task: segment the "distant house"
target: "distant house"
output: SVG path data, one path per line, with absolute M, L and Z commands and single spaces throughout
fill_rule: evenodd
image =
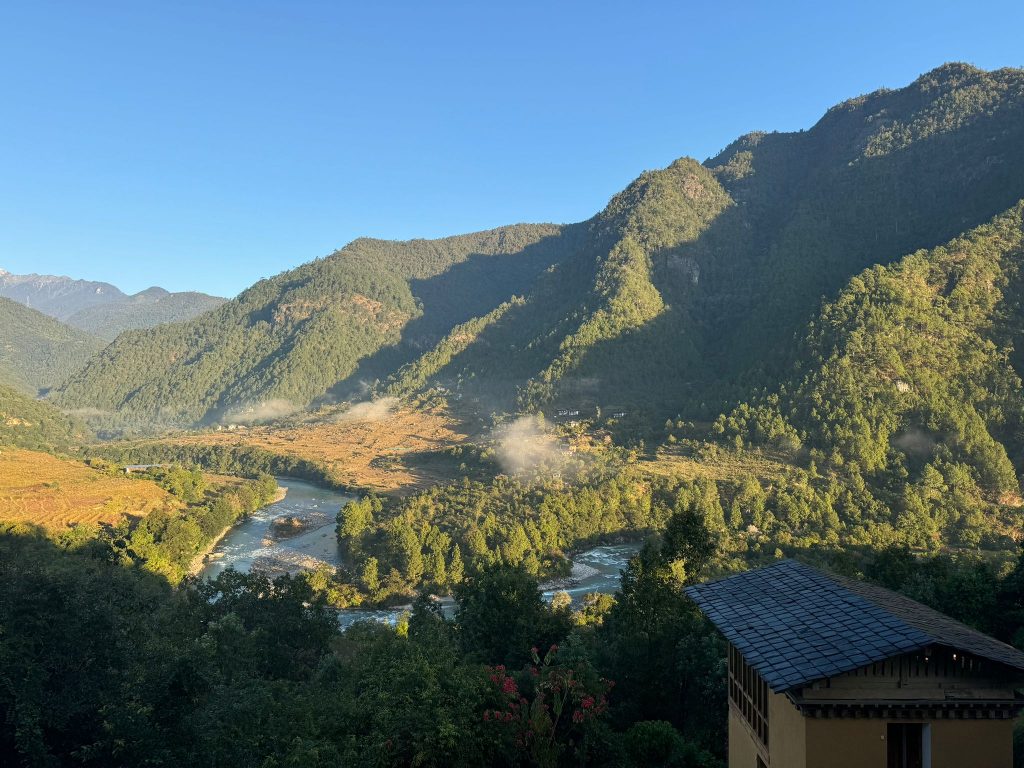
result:
M 1024 681 L 1024 653 L 899 594 L 872 585 L 829 574 L 786 559 L 771 566 L 688 588 L 687 593 L 728 640 L 729 735 L 728 768 L 1010 768 L 1014 719 L 1024 706 L 1017 689 Z
M 143 472 L 155 468 L 162 468 L 169 467 L 172 465 L 164 463 L 165 464 L 141 464 L 127 465 L 123 468 L 125 474 L 130 474 L 134 472 Z

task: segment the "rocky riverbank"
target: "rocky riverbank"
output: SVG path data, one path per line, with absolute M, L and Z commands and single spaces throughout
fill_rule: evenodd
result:
M 593 577 L 599 573 L 598 569 L 592 566 L 582 563 L 574 561 L 571 567 L 571 571 L 569 576 L 551 580 L 539 585 L 543 591 L 559 590 L 578 585 L 584 581 Z
M 189 576 L 196 576 L 201 572 L 209 557 L 220 542 L 237 523 L 237 520 L 234 524 L 227 526 L 222 530 L 195 556 L 190 564 L 189 571 Z M 286 496 L 289 489 L 285 486 L 279 485 L 272 500 L 265 507 L 282 501 Z

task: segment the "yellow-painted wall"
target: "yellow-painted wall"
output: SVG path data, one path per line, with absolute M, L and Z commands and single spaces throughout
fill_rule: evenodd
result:
M 932 768 L 1011 768 L 1013 760 L 1012 749 L 1013 720 L 941 720 L 931 722 L 932 740 Z
M 757 759 L 758 751 L 755 745 L 755 737 L 734 706 L 730 705 L 728 723 L 728 768 L 757 768 Z
M 882 768 L 886 765 L 887 753 L 886 737 L 888 721 L 883 719 L 806 718 L 806 768 Z M 1012 768 L 1012 720 L 934 720 L 925 722 L 930 724 L 931 768 Z M 772 754 L 772 768 L 790 765 L 785 761 L 776 761 L 774 748 Z
M 885 768 L 887 759 L 886 739 L 888 720 L 871 718 L 806 718 L 784 695 L 772 694 L 769 703 L 769 768 Z M 937 720 L 931 721 L 893 720 L 900 723 L 927 722 L 930 726 L 932 768 L 1011 768 L 1013 720 Z M 728 725 L 728 768 L 756 768 L 759 751 L 756 738 L 735 707 L 730 706 Z
M 880 719 L 847 719 L 841 718 L 827 719 L 807 718 L 807 768 L 885 768 L 887 761 L 887 746 L 886 741 L 887 721 Z
M 770 766 L 774 768 L 812 768 L 812 764 L 808 762 L 806 745 L 808 721 L 784 694 L 770 693 L 768 714 Z

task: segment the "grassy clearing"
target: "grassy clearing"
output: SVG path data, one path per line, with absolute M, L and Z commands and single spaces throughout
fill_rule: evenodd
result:
M 663 447 L 658 449 L 655 457 L 641 460 L 641 468 L 653 475 L 682 478 L 689 480 L 700 478 L 722 481 L 736 480 L 751 474 L 759 480 L 770 482 L 782 480 L 792 476 L 798 470 L 786 462 L 761 452 L 748 450 L 738 454 L 730 451 L 719 450 L 705 451 L 698 457 L 681 448 Z
M 141 518 L 158 507 L 177 508 L 180 504 L 164 490 L 151 481 L 122 475 L 110 475 L 91 468 L 80 462 L 29 450 L 3 449 L 0 453 L 0 520 L 38 525 L 55 532 L 74 525 L 87 524 L 116 524 L 126 517 Z

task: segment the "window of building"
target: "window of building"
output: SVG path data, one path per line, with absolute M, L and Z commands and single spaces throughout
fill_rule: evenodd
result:
M 887 728 L 887 739 L 888 755 L 887 768 L 931 768 L 930 751 L 930 729 L 928 725 L 920 723 L 888 723 Z
M 768 748 L 768 710 L 769 690 L 767 684 L 754 669 L 747 664 L 740 653 L 730 644 L 729 649 L 729 691 L 730 699 L 740 712 L 743 718 L 752 729 L 763 746 Z

